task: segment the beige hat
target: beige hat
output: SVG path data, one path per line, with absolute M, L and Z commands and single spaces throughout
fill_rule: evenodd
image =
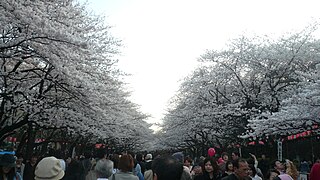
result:
M 61 165 L 60 160 L 54 157 L 46 157 L 41 160 L 36 167 L 35 172 L 35 180 L 58 180 L 62 179 L 65 173 L 64 172 L 62 169 Z

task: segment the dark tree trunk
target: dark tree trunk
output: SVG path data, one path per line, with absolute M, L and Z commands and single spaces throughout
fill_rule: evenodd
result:
M 28 124 L 28 136 L 27 140 L 28 138 L 27 144 L 25 158 L 26 160 L 30 160 L 32 156 L 33 152 L 34 153 L 33 151 L 35 139 L 35 134 L 36 134 L 33 129 L 33 125 L 30 121 Z

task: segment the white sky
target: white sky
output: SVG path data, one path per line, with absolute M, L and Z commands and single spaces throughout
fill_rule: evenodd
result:
M 192 72 L 197 65 L 197 58 L 208 49 L 221 49 L 228 40 L 242 33 L 271 34 L 278 35 L 296 29 L 300 29 L 311 22 L 312 18 L 320 18 L 319 3 L 315 0 L 255 0 L 88 0 L 89 8 L 99 14 L 106 16 L 106 22 L 113 27 L 112 32 L 114 36 L 123 40 L 123 47 L 119 65 L 120 69 L 133 75 L 125 79 L 129 84 L 129 89 L 132 93 L 132 101 L 142 106 L 140 111 L 153 115 L 147 122 L 158 122 L 164 114 L 169 100 L 175 93 L 179 86 L 179 81 Z

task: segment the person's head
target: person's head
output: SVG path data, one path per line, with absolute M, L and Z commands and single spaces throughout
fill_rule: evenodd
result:
M 15 164 L 16 159 L 15 158 L 12 154 L 3 154 L 0 159 L 0 174 L 5 174 L 8 179 L 13 179 L 13 178 L 15 174 L 15 170 L 16 162 Z
M 143 160 L 143 155 L 140 153 L 139 152 L 136 156 L 136 160 L 139 162 L 142 162 Z
M 292 177 L 293 179 L 297 179 L 299 175 L 298 171 L 296 167 L 292 161 L 288 160 L 286 160 L 286 166 L 285 164 L 286 169 L 286 173 Z
M 154 174 L 153 180 L 180 180 L 183 170 L 183 165 L 174 158 L 175 157 L 169 156 L 162 156 L 155 159 L 154 160 L 152 164 L 152 168 L 151 168 Z
M 96 163 L 95 170 L 98 178 L 108 178 L 112 175 L 113 169 L 113 162 L 110 160 L 105 159 L 101 159 Z
M 231 160 L 230 160 L 226 162 L 226 171 L 233 172 L 234 170 L 233 164 Z
M 191 157 L 186 157 L 184 160 L 184 165 L 188 167 L 190 167 L 191 166 L 193 161 Z
M 145 158 L 146 162 L 148 160 L 152 160 L 152 153 L 151 155 L 150 153 L 146 155 Z
M 104 160 L 107 156 L 107 154 L 106 149 L 102 148 L 101 148 L 99 149 L 98 150 L 96 156 L 98 159 L 103 159 L 104 157 Z
M 120 171 L 125 172 L 132 172 L 134 165 L 134 160 L 130 154 L 127 154 L 123 155 L 120 157 L 118 167 Z
M 183 163 L 184 159 L 184 156 L 182 152 L 177 152 L 172 155 L 178 162 Z
M 37 163 L 38 159 L 38 156 L 35 154 L 33 154 L 30 160 L 31 163 L 33 164 Z
M 249 172 L 248 172 L 250 177 L 254 177 L 257 173 L 256 169 L 253 164 L 249 164 Z
M 114 165 L 114 169 L 118 169 L 119 160 L 120 158 L 118 154 L 113 154 L 111 157 L 111 161 L 113 161 Z
M 315 163 L 312 167 L 310 173 L 310 180 L 316 180 L 320 179 L 320 163 Z
M 279 171 L 278 171 L 274 169 L 270 169 L 267 174 L 266 179 L 267 180 L 272 180 L 278 176 L 279 175 L 280 175 Z
M 229 160 L 229 156 L 227 152 L 223 152 L 221 155 L 221 157 L 225 162 Z
M 52 156 L 51 157 L 47 157 L 42 159 L 37 165 L 35 169 L 35 180 L 58 180 L 62 179 L 65 173 L 64 172 L 61 166 L 60 160 Z
M 134 160 L 136 157 L 135 153 L 133 151 L 129 151 L 126 153 L 131 155 Z
M 200 165 L 197 165 L 193 166 L 192 170 L 195 175 L 199 175 L 202 174 L 202 169 Z
M 239 159 L 240 156 L 239 152 L 235 151 L 231 153 L 233 154 L 230 156 L 232 156 L 232 160 L 234 160 L 234 161 L 238 159 Z
M 203 168 L 202 172 L 203 170 L 203 173 L 211 173 L 215 174 L 219 171 L 219 167 L 216 161 L 213 157 L 209 157 L 204 160 Z
M 243 179 L 247 177 L 248 177 L 249 173 L 249 166 L 246 160 L 242 159 L 238 159 L 234 161 L 233 162 L 234 169 L 234 173 L 239 179 Z
M 285 167 L 283 163 L 278 160 L 275 160 L 273 163 L 273 168 L 279 171 L 280 172 L 284 171 Z
M 19 153 L 19 154 L 16 155 L 17 159 L 16 158 L 16 163 L 17 165 L 21 165 L 22 164 L 24 159 L 23 160 L 23 155 Z

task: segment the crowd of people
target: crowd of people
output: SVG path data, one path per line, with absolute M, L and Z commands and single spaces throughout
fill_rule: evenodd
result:
M 315 180 L 320 180 L 320 162 L 315 162 L 309 170 L 302 162 L 299 172 L 296 165 L 288 159 L 284 162 L 277 160 L 269 162 L 263 154 L 259 160 L 251 153 L 249 158 L 245 159 L 241 158 L 239 152 L 233 152 L 230 157 L 228 153 L 222 153 L 220 157 L 214 157 L 212 156 L 196 158 L 185 156 L 182 152 L 178 152 L 171 155 L 158 155 L 155 157 L 150 153 L 145 155 L 141 154 L 135 154 L 130 151 L 125 153 L 108 155 L 103 154 L 93 159 L 87 155 L 71 158 L 61 159 L 51 156 L 40 158 L 34 155 L 30 160 L 25 162 L 20 155 L 5 154 L 0 157 L 0 180 L 90 180 L 299 180 L 299 173 L 306 171 L 309 175 L 306 179 Z

